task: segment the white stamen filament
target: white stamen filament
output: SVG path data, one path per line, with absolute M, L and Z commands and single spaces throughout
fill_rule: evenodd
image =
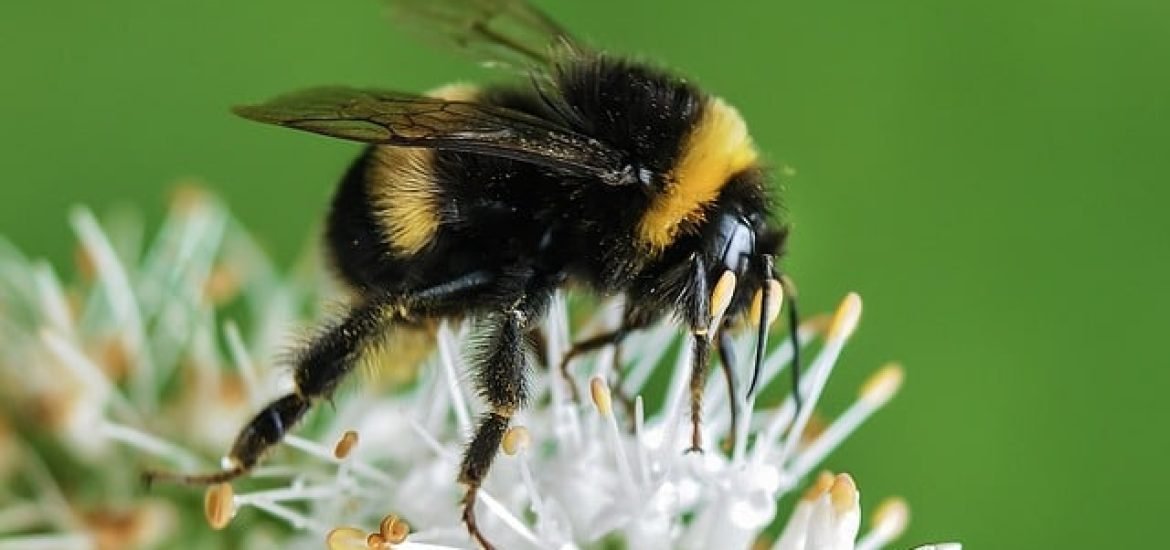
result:
M 197 456 L 182 447 L 143 431 L 103 419 L 98 427 L 99 433 L 103 436 L 130 446 L 149 454 L 163 458 L 183 469 L 193 469 L 203 462 Z
M 803 407 L 790 428 L 778 455 L 779 460 L 784 461 L 790 456 L 801 437 L 824 388 L 832 369 L 835 365 L 847 339 L 850 336 L 860 314 L 860 299 L 853 293 L 843 301 L 834 320 L 833 326 L 830 330 L 824 348 L 810 369 L 813 380 L 811 389 L 805 398 Z
M 452 400 L 452 405 L 459 427 L 459 432 L 465 436 L 469 436 L 472 432 L 472 425 L 469 410 L 459 387 L 459 380 L 456 370 L 458 349 L 448 323 L 444 321 L 440 325 L 438 332 L 437 345 L 449 394 Z
M 313 441 L 289 434 L 285 437 L 284 442 L 289 446 L 297 449 L 323 461 L 333 464 L 344 465 L 352 471 L 380 484 L 389 487 L 395 485 L 395 481 L 380 470 L 352 456 L 342 460 L 333 455 L 333 450 Z
M 800 478 L 806 475 L 834 449 L 838 446 L 866 420 L 883 405 L 886 401 L 875 401 L 864 397 L 856 401 L 823 432 L 806 447 L 800 450 L 793 459 L 790 469 L 794 476 Z
M 603 378 L 594 377 L 591 384 L 594 388 L 603 388 L 605 404 L 598 404 L 596 408 L 603 418 L 606 425 L 605 436 L 607 445 L 613 454 L 621 476 L 621 483 L 620 488 L 624 491 L 629 491 L 637 487 L 624 445 L 624 438 L 617 424 L 617 420 L 613 413 L 610 391 Z
M 113 247 L 91 212 L 83 208 L 75 208 L 70 214 L 70 221 L 82 244 L 94 264 L 98 279 L 105 291 L 108 302 L 113 314 L 113 321 L 123 329 L 118 332 L 127 351 L 127 356 L 133 359 L 135 367 L 132 371 L 131 393 L 135 402 L 147 411 L 153 410 L 155 404 L 151 396 L 156 383 L 155 373 L 143 344 L 146 338 L 136 298 L 129 277 L 118 258 Z
M 479 501 L 485 505 L 489 511 L 503 521 L 505 525 L 518 534 L 525 540 L 534 545 L 539 546 L 541 542 L 534 532 L 518 518 L 514 515 L 502 504 L 481 487 L 477 494 Z
M 232 363 L 240 374 L 247 396 L 248 403 L 255 407 L 264 406 L 264 398 L 261 394 L 255 366 L 246 349 L 237 324 L 229 320 L 224 327 L 223 333 Z
M 72 318 L 67 301 L 60 283 L 52 269 L 47 263 L 37 262 L 34 266 L 33 274 L 40 305 L 49 327 L 69 338 L 73 337 Z

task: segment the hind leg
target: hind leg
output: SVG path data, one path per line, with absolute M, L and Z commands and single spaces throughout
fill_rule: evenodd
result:
M 403 320 L 403 310 L 425 316 L 434 311 L 442 311 L 449 304 L 455 304 L 490 282 L 490 278 L 476 272 L 435 287 L 428 288 L 404 297 L 375 296 L 353 307 L 340 321 L 323 331 L 294 357 L 294 391 L 270 403 L 249 421 L 239 433 L 228 455 L 229 467 L 222 471 L 208 474 L 192 475 L 152 471 L 144 473 L 143 478 L 148 484 L 157 481 L 172 481 L 191 484 L 209 484 L 225 482 L 241 476 L 253 468 L 269 449 L 278 444 L 314 403 L 329 397 L 344 378 L 351 372 L 366 349 L 381 338 L 390 324 Z
M 187 475 L 158 472 L 146 472 L 143 477 L 148 483 L 158 480 L 197 484 L 221 483 L 238 477 L 249 471 L 271 447 L 279 443 L 285 435 L 301 418 L 316 400 L 327 397 L 353 368 L 362 352 L 392 320 L 393 316 L 386 302 L 379 300 L 371 300 L 355 307 L 338 323 L 320 334 L 296 358 L 294 369 L 295 391 L 273 401 L 252 418 L 239 433 L 228 455 L 229 467 L 223 471 L 204 475 Z

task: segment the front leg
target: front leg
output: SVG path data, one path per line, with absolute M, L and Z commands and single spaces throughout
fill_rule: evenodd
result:
M 483 349 L 473 363 L 475 385 L 481 397 L 486 400 L 490 410 L 482 416 L 472 438 L 465 451 L 459 474 L 459 481 L 468 487 L 462 502 L 463 510 L 462 517 L 472 538 L 482 547 L 489 550 L 493 548 L 476 523 L 475 506 L 478 491 L 487 475 L 514 414 L 525 405 L 528 395 L 528 366 L 525 353 L 525 336 L 527 327 L 533 318 L 543 313 L 543 307 L 551 293 L 540 290 L 529 292 L 501 314 L 493 315 L 489 320 L 491 326 Z
M 703 445 L 701 429 L 703 391 L 705 386 L 707 366 L 709 362 L 711 342 L 706 333 L 692 333 L 692 369 L 690 383 L 691 405 L 692 441 L 686 452 L 703 453 Z
M 710 354 L 711 338 L 709 331 L 714 329 L 711 325 L 711 301 L 708 289 L 706 264 L 701 257 L 696 256 L 692 262 L 692 272 L 686 289 L 684 317 L 690 327 L 692 346 L 692 366 L 690 382 L 691 404 L 692 442 L 687 452 L 703 453 L 701 428 L 702 400 Z

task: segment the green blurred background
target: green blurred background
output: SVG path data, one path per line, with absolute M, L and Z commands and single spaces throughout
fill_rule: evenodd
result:
M 889 358 L 904 360 L 909 375 L 904 392 L 831 459 L 829 466 L 856 474 L 866 507 L 888 494 L 903 494 L 913 505 L 914 519 L 904 544 L 960 539 L 971 548 L 1101 548 L 1145 545 L 1159 539 L 1169 481 L 1164 469 L 1170 364 L 1152 344 L 1164 336 L 1170 270 L 1167 173 L 1170 159 L 1170 3 L 1158 0 L 945 2 L 904 0 L 874 2 L 548 1 L 539 3 L 580 35 L 613 50 L 655 57 L 740 106 L 770 161 L 797 169 L 786 194 L 797 226 L 788 267 L 800 282 L 806 311 L 829 309 L 849 289 L 866 298 L 865 320 L 828 390 L 831 409 L 845 405 L 866 372 Z M 421 90 L 452 80 L 498 78 L 451 56 L 422 47 L 386 24 L 379 2 L 307 0 L 69 2 L 7 2 L 0 12 L 4 107 L 0 232 L 28 251 L 66 263 L 73 247 L 65 216 L 69 204 L 134 205 L 159 220 L 172 182 L 190 175 L 206 180 L 279 257 L 290 261 L 312 237 L 335 180 L 357 146 L 246 123 L 229 115 L 226 107 L 312 84 L 341 83 Z

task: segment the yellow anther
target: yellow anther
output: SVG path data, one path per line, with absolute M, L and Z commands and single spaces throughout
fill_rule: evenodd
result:
M 359 437 L 357 432 L 353 430 L 347 430 L 337 442 L 334 449 L 334 457 L 339 460 L 344 459 L 350 454 L 359 442 Z
M 609 387 L 604 380 L 599 375 L 592 378 L 590 385 L 591 396 L 597 410 L 604 416 L 610 416 L 612 413 L 612 401 Z
M 218 305 L 226 304 L 234 299 L 239 293 L 241 289 L 241 278 L 231 266 L 221 265 L 214 268 L 208 275 L 203 288 L 205 297 L 213 304 Z
M 829 490 L 830 502 L 837 513 L 842 514 L 858 508 L 859 494 L 855 482 L 849 474 L 842 473 L 836 476 L 832 486 Z
M 502 444 L 503 450 L 507 455 L 512 456 L 525 449 L 527 449 L 530 443 L 530 435 L 527 429 L 522 426 L 516 426 L 511 428 L 505 433 Z
M 367 550 L 369 547 L 367 534 L 360 529 L 352 527 L 338 527 L 330 531 L 326 537 L 326 545 L 329 550 Z
M 230 483 L 219 483 L 208 487 L 205 493 L 204 504 L 205 517 L 212 528 L 218 530 L 225 528 L 230 522 L 235 514 L 234 492 Z
M 799 330 L 804 331 L 810 331 L 818 335 L 824 335 L 828 330 L 831 324 L 832 318 L 831 314 L 819 313 L 804 318 L 800 323 Z
M 831 472 L 827 471 L 821 471 L 813 482 L 802 495 L 802 499 L 806 501 L 815 501 L 827 492 L 833 485 L 835 478 Z
M 849 337 L 857 327 L 862 310 L 862 302 L 860 296 L 856 293 L 851 292 L 844 298 L 834 314 L 828 330 L 827 338 L 830 340 L 838 339 L 843 340 Z
M 814 410 L 809 417 L 809 419 L 801 435 L 800 441 L 803 443 L 810 443 L 818 438 L 827 430 L 829 423 L 824 416 Z
M 882 405 L 894 396 L 900 388 L 904 379 L 904 370 L 900 364 L 892 362 L 886 364 L 868 378 L 862 386 L 860 392 L 860 399 L 876 405 Z
M 172 209 L 184 214 L 188 214 L 213 202 L 211 196 L 202 181 L 192 179 L 188 179 L 179 183 L 172 189 L 170 199 L 170 205 Z
M 410 531 L 410 527 L 408 523 L 404 521 L 394 514 L 390 514 L 383 519 L 379 526 L 379 533 L 385 543 L 394 544 L 399 544 L 405 541 Z
M 903 533 L 909 522 L 910 516 L 909 506 L 904 499 L 897 497 L 890 497 L 880 502 L 872 517 L 872 523 L 875 529 L 880 529 L 890 539 L 899 537 Z

